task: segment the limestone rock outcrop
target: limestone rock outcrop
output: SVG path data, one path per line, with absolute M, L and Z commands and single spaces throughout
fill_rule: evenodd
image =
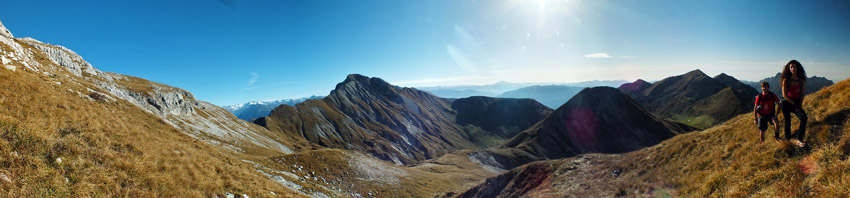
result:
M 20 40 L 28 45 L 32 46 L 46 54 L 49 58 L 53 62 L 68 69 L 72 73 L 78 76 L 82 76 L 84 74 L 93 75 L 97 75 L 101 72 L 94 68 L 91 64 L 84 60 L 76 53 L 68 49 L 63 46 L 55 45 L 51 45 L 44 43 L 32 38 L 28 37 Z
M 0 66 L 10 70 L 15 71 L 17 67 L 14 65 L 16 62 L 20 64 L 25 67 L 30 67 L 26 60 L 30 60 L 26 56 L 22 57 L 24 53 L 23 47 L 15 41 L 13 36 L 9 30 L 0 22 L 0 44 L 5 45 L 0 52 L 0 62 Z
M 0 36 L 11 38 L 15 38 L 14 37 L 10 31 L 2 24 L 2 21 L 0 21 Z

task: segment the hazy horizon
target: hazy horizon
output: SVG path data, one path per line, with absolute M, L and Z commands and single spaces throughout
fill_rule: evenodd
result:
M 837 82 L 850 76 L 850 16 L 850 3 L 843 1 L 800 2 L 796 1 L 711 1 L 705 2 L 536 0 L 399 2 L 395 1 L 343 2 L 317 1 L 270 1 L 250 2 L 224 0 L 220 1 L 156 1 L 136 2 L 114 1 L 57 2 L 49 1 L 0 1 L 0 20 L 17 38 L 31 37 L 47 43 L 62 45 L 76 52 L 99 70 L 135 76 L 182 88 L 193 93 L 199 99 L 219 105 L 241 104 L 250 101 L 299 98 L 326 94 L 347 75 L 354 73 L 381 78 L 398 86 L 411 87 L 491 84 L 501 81 L 516 83 L 565 83 L 598 80 L 653 81 L 699 69 L 710 76 L 725 73 L 740 80 L 755 81 L 774 76 L 788 60 L 795 59 L 801 61 L 809 76 L 821 76 Z

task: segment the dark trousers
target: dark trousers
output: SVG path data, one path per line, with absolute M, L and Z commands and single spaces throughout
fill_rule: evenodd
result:
M 773 113 L 766 115 L 759 115 L 757 118 L 758 125 L 758 129 L 762 132 L 766 131 L 768 127 L 768 125 L 774 118 L 775 114 Z M 777 130 L 775 133 L 775 137 L 779 137 L 779 133 Z
M 806 129 L 807 118 L 807 114 L 805 112 L 802 108 L 798 108 L 800 104 L 800 101 L 794 101 L 796 105 L 786 100 L 782 100 L 782 113 L 784 117 L 784 131 L 786 139 L 791 137 L 791 119 L 790 114 L 794 114 L 800 121 L 799 131 L 796 135 L 796 138 L 801 141 L 803 141 Z

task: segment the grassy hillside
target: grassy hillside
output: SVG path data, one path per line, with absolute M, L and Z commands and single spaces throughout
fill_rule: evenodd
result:
M 723 124 L 700 133 L 694 133 L 676 137 L 656 147 L 626 155 L 622 165 L 639 169 L 631 172 L 640 178 L 671 184 L 677 189 L 678 194 L 690 196 L 730 196 L 791 197 L 847 197 L 850 193 L 850 162 L 846 159 L 850 151 L 850 128 L 847 117 L 850 112 L 850 81 L 844 81 L 826 88 L 806 98 L 805 107 L 809 116 L 809 122 L 806 139 L 809 144 L 803 148 L 796 147 L 786 141 L 780 143 L 770 142 L 761 143 L 750 115 L 741 115 Z M 796 132 L 798 123 L 795 117 L 791 127 Z M 642 170 L 647 173 L 639 174 Z
M 448 194 L 459 197 L 509 195 L 542 196 L 558 197 L 591 195 L 595 196 L 722 197 L 850 197 L 850 119 L 850 80 L 845 80 L 806 97 L 805 108 L 809 116 L 809 124 L 807 128 L 807 147 L 799 148 L 787 141 L 777 143 L 772 141 L 760 142 L 750 114 L 740 115 L 722 124 L 701 132 L 695 132 L 676 136 L 655 146 L 625 154 L 588 154 L 570 158 L 530 163 L 488 180 L 465 192 Z M 792 127 L 796 132 L 798 124 L 795 117 Z
M 159 118 L 125 101 L 115 99 L 96 87 L 48 61 L 44 55 L 36 52 L 31 56 L 42 64 L 41 72 L 24 69 L 13 71 L 0 68 L 0 155 L 0 196 L 47 197 L 206 197 L 228 193 L 253 196 L 272 196 L 273 192 L 280 196 L 295 196 L 294 192 L 266 178 L 252 169 L 251 165 L 234 157 L 229 151 L 200 142 L 166 123 Z M 4 52 L 12 51 L 9 46 L 0 44 Z M 19 62 L 14 62 L 19 68 L 26 68 Z
M 300 134 L 296 139 L 285 133 L 273 133 L 259 126 L 241 122 L 235 117 L 224 110 L 202 101 L 192 107 L 195 113 L 164 114 L 170 104 L 147 100 L 142 106 L 95 85 L 104 81 L 101 76 L 71 74 L 67 68 L 56 64 L 45 54 L 31 46 L 20 43 L 27 50 L 26 63 L 13 60 L 10 64 L 17 67 L 16 71 L 0 68 L 0 158 L 0 197 L 221 197 L 227 194 L 244 195 L 255 197 L 296 197 L 307 196 L 356 197 L 430 197 L 447 191 L 458 190 L 471 186 L 481 179 L 495 174 L 469 164 L 475 170 L 459 169 L 454 165 L 429 163 L 417 168 L 398 166 L 352 151 L 326 149 L 318 150 L 321 146 L 304 141 Z M 110 73 L 117 86 L 127 87 L 130 93 L 160 99 L 156 89 L 171 89 L 185 93 L 186 100 L 195 100 L 187 91 L 138 78 Z M 1 44 L 0 55 L 17 57 L 8 46 Z M 283 144 L 265 144 L 255 138 L 270 138 Z M 146 104 L 154 105 L 155 109 L 145 109 Z

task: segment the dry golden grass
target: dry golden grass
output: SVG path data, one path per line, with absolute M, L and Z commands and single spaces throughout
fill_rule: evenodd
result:
M 87 87 L 105 94 L 105 92 L 74 76 L 65 77 L 69 72 L 59 69 L 48 71 L 57 75 L 45 75 L 21 69 L 15 72 L 0 68 L 0 175 L 0 196 L 13 197 L 207 197 L 226 193 L 245 194 L 256 197 L 274 196 L 270 192 L 276 192 L 278 196 L 297 196 L 294 192 L 268 179 L 254 170 L 253 166 L 234 157 L 226 151 L 199 141 L 174 128 L 157 117 L 125 101 L 119 100 L 113 102 L 89 99 Z M 39 52 L 34 58 L 38 60 L 47 60 Z M 9 50 L 8 46 L 0 46 L 5 50 Z M 45 61 L 38 61 L 44 64 L 53 64 Z

